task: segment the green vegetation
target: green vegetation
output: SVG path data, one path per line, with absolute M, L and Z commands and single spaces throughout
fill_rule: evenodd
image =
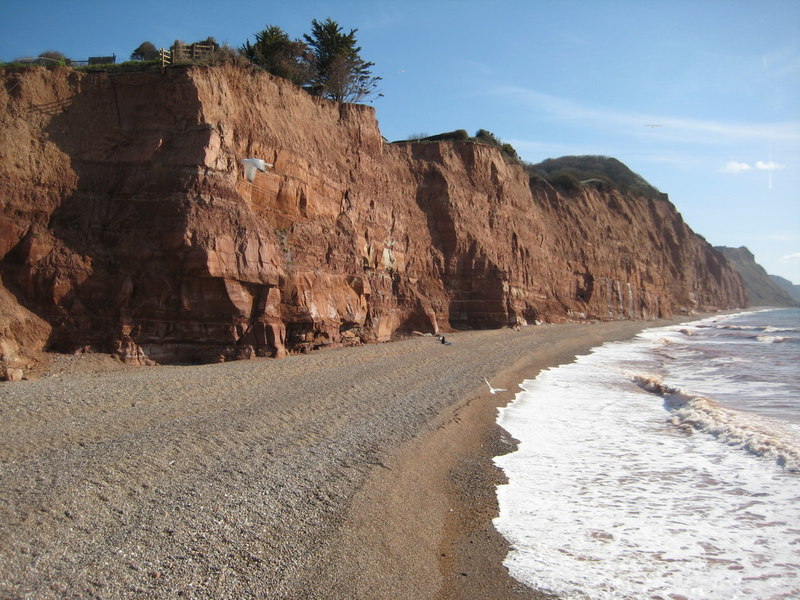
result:
M 473 137 L 470 137 L 467 131 L 462 129 L 442 133 L 431 136 L 424 134 L 416 134 L 412 135 L 406 140 L 401 140 L 396 143 L 401 143 L 410 141 L 419 142 L 437 142 L 442 141 L 465 142 L 469 142 L 492 146 L 499 148 L 504 158 L 514 163 L 520 163 L 522 162 L 513 146 L 508 143 L 504 143 L 491 132 L 484 129 L 479 129 Z
M 463 142 L 470 141 L 470 137 L 467 131 L 463 129 L 445 132 L 431 136 L 415 138 L 415 141 L 428 142 L 451 141 Z
M 44 61 L 47 61 L 47 64 L 62 65 L 68 64 L 68 60 L 64 54 L 58 51 L 52 50 L 48 50 L 39 54 L 38 58 Z
M 562 169 L 554 172 L 543 178 L 556 188 L 567 191 L 574 191 L 580 189 L 580 180 L 567 170 Z
M 476 132 L 475 141 L 500 148 L 503 155 L 513 162 L 522 162 L 512 145 L 508 143 L 504 143 L 491 132 L 484 129 L 480 129 Z
M 272 74 L 289 80 L 298 85 L 305 83 L 311 76 L 310 62 L 307 49 L 304 43 L 298 40 L 292 41 L 289 37 L 280 27 L 270 26 L 255 35 L 255 43 L 251 45 L 248 39 L 240 49 L 241 54 L 254 64 Z
M 0 63 L 0 66 L 7 67 L 22 67 L 41 66 L 50 67 L 69 66 L 72 62 L 63 53 L 53 50 L 48 50 L 41 53 L 35 58 L 18 58 L 13 61 L 6 63 Z
M 77 71 L 89 73 L 94 72 L 101 72 L 116 73 L 142 71 L 160 69 L 161 65 L 159 60 L 144 61 L 136 60 L 131 60 L 120 63 L 98 64 L 72 67 Z
M 526 165 L 526 170 L 533 176 L 541 177 L 555 187 L 567 190 L 573 190 L 583 186 L 591 186 L 603 189 L 613 187 L 625 193 L 634 193 L 650 198 L 664 198 L 663 194 L 639 175 L 635 173 L 617 159 L 603 156 L 588 155 L 584 156 L 567 156 L 555 159 L 548 159 L 540 163 L 532 165 Z
M 240 49 L 241 54 L 254 64 L 277 76 L 285 78 L 303 87 L 313 94 L 341 102 L 358 102 L 380 96 L 377 90 L 377 85 L 381 78 L 372 75 L 371 70 L 374 64 L 361 58 L 355 35 L 357 30 L 352 28 L 347 34 L 334 20 L 326 19 L 323 23 L 313 19 L 311 34 L 304 34 L 303 39 L 292 40 L 280 27 L 272 25 L 256 34 L 254 45 L 247 41 Z

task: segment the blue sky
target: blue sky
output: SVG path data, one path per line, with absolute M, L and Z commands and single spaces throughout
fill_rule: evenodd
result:
M 309 32 L 311 19 L 333 18 L 346 29 L 355 28 L 364 59 L 374 62 L 384 96 L 373 101 L 383 135 L 390 140 L 457 129 L 487 129 L 514 146 L 526 162 L 571 154 L 598 154 L 616 157 L 668 195 L 690 226 L 714 245 L 747 246 L 766 270 L 800 284 L 800 4 L 797 0 L 543 1 L 498 0 L 314 1 L 141 1 L 128 3 L 105 1 L 5 2 L 0 10 L 0 61 L 56 49 L 75 59 L 115 53 L 123 60 L 144 40 L 167 47 L 176 39 L 191 42 L 210 36 L 236 47 L 268 25 L 279 25 L 293 38 Z

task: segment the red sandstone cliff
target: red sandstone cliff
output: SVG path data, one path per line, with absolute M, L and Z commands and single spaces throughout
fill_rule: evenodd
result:
M 0 97 L 0 359 L 24 361 L 38 349 L 111 351 L 132 362 L 216 361 L 259 355 L 277 356 L 323 345 L 388 340 L 397 331 L 500 326 L 520 320 L 648 318 L 682 312 L 746 305 L 742 281 L 723 258 L 685 225 L 669 201 L 585 188 L 565 196 L 545 183 L 533 183 L 519 166 L 507 163 L 496 148 L 469 142 L 384 144 L 372 108 L 320 100 L 271 75 L 229 67 L 169 69 L 163 73 L 82 74 L 68 69 L 2 70 Z M 275 167 L 249 183 L 243 178 L 240 159 L 260 156 Z

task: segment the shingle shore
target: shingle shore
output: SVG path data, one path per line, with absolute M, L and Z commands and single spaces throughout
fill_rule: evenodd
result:
M 0 598 L 335 598 L 335 589 L 347 588 L 357 555 L 389 553 L 389 564 L 409 564 L 391 554 L 416 551 L 384 537 L 381 528 L 360 535 L 358 549 L 348 534 L 363 516 L 354 500 L 395 464 L 398 449 L 452 421 L 453 411 L 486 392 L 483 380 L 527 357 L 551 350 L 555 360 L 570 360 L 578 348 L 588 348 L 606 338 L 622 339 L 653 323 L 570 324 L 460 333 L 449 337 L 454 345 L 444 346 L 431 337 L 418 337 L 387 344 L 329 350 L 278 360 L 253 360 L 214 365 L 129 368 L 103 356 L 56 356 L 48 374 L 37 380 L 0 385 Z M 408 594 L 421 598 L 443 593 L 434 573 Z M 380 521 L 384 498 L 372 496 L 372 510 Z M 381 597 L 370 593 L 351 586 L 352 597 Z M 410 503 L 425 489 L 404 489 Z M 415 573 L 406 571 L 401 578 L 413 581 Z M 439 556 L 423 557 L 433 565 Z M 381 578 L 379 572 L 359 576 Z

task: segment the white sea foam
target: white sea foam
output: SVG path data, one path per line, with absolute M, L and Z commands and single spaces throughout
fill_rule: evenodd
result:
M 779 343 L 784 342 L 790 339 L 790 338 L 783 336 L 759 335 L 755 337 L 756 341 L 767 343 Z
M 785 332 L 794 331 L 794 329 L 793 328 L 783 327 L 767 326 L 762 330 L 766 333 L 781 332 Z
M 657 378 L 640 375 L 632 375 L 631 380 L 644 389 L 662 397 L 671 415 L 670 422 L 681 427 L 684 431 L 695 430 L 708 434 L 731 446 L 744 449 L 756 455 L 772 459 L 779 465 L 791 471 L 800 472 L 800 440 L 788 426 L 774 420 L 768 420 L 751 413 L 736 412 L 724 409 L 708 398 L 691 394 L 674 387 L 666 385 Z
M 770 418 L 733 410 L 717 402 L 713 393 L 702 394 L 671 382 L 676 373 L 693 374 L 710 389 L 732 394 L 736 387 L 684 345 L 702 337 L 696 324 L 680 327 L 697 335 L 687 335 L 674 328 L 651 330 L 634 343 L 609 344 L 572 364 L 546 371 L 526 383 L 514 402 L 500 411 L 499 423 L 521 442 L 517 451 L 495 459 L 510 482 L 497 490 L 501 513 L 494 524 L 513 546 L 505 562 L 513 576 L 531 586 L 566 598 L 603 599 L 679 598 L 716 600 L 800 598 L 800 475 L 790 470 L 798 466 L 798 428 L 778 427 Z M 737 373 L 750 363 L 733 358 L 714 362 Z M 730 318 L 717 319 L 708 329 L 711 336 Z M 770 394 L 783 393 L 777 383 Z M 793 395 L 786 400 L 787 406 L 797 401 Z M 752 389 L 766 389 L 761 381 Z M 667 346 L 672 359 L 663 356 Z

